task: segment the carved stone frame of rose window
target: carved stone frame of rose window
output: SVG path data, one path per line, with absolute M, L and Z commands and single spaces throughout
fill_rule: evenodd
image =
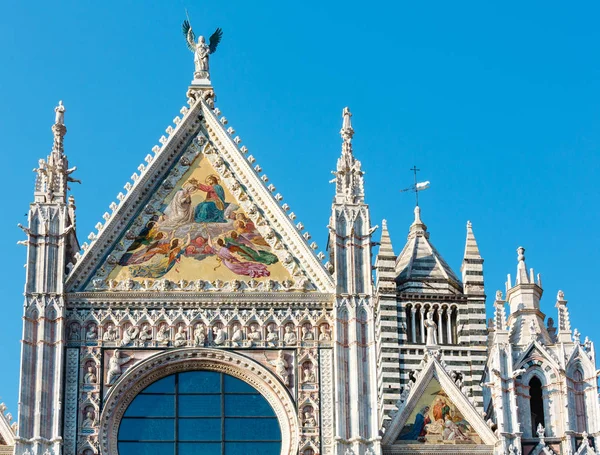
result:
M 181 372 L 202 370 L 219 372 L 230 375 L 247 383 L 259 391 L 272 407 L 277 417 L 281 429 L 282 443 L 281 455 L 297 455 L 298 449 L 300 428 L 294 402 L 287 389 L 274 374 L 253 360 L 238 353 L 208 348 L 182 348 L 159 353 L 142 361 L 127 371 L 111 388 L 105 399 L 99 423 L 99 434 L 100 454 L 105 455 L 118 455 L 117 441 L 120 422 L 129 405 L 142 390 L 154 382 L 167 376 Z

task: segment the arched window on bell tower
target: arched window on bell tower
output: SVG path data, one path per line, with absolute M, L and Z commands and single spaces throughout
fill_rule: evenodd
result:
M 542 384 L 540 380 L 537 376 L 533 376 L 529 383 L 531 423 L 531 432 L 532 436 L 536 435 L 537 428 L 539 424 L 546 428 L 544 412 L 543 393 Z
M 583 373 L 580 369 L 577 369 L 573 375 L 574 389 L 574 398 L 576 422 L 576 431 L 580 433 L 587 431 L 586 407 L 585 400 L 585 385 Z

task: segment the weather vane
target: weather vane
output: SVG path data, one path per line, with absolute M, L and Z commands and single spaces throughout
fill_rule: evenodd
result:
M 183 33 L 186 38 L 188 48 L 194 53 L 195 70 L 194 77 L 195 80 L 205 79 L 210 81 L 209 64 L 209 55 L 215 52 L 221 40 L 223 32 L 221 28 L 217 28 L 215 32 L 210 36 L 208 44 L 205 42 L 205 38 L 203 36 L 199 36 L 197 42 L 189 20 L 189 17 L 186 10 L 187 19 L 183 21 L 182 28 Z
M 417 174 L 420 170 L 415 165 L 410 169 L 414 174 L 414 184 L 407 188 L 399 191 L 402 192 L 415 192 L 416 204 L 417 208 L 419 205 L 418 199 L 418 195 L 419 191 L 422 191 L 430 187 L 430 181 L 421 182 L 417 182 Z

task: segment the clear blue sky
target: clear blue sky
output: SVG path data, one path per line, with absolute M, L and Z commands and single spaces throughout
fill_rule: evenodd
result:
M 219 107 L 316 241 L 324 248 L 333 187 L 328 182 L 340 151 L 341 110 L 348 104 L 354 114 L 355 154 L 362 160 L 373 225 L 387 218 L 396 254 L 402 249 L 412 217 L 414 197 L 397 191 L 413 182 L 409 168 L 416 164 L 432 185 L 421 197 L 422 214 L 434 244 L 458 274 L 464 248 L 466 222 L 471 219 L 485 262 L 486 288 L 490 304 L 496 289 L 503 289 L 507 273 L 516 273 L 516 247 L 525 246 L 528 266 L 542 273 L 545 292 L 542 309 L 553 318 L 556 292 L 563 288 L 569 303 L 573 325 L 590 337 L 597 326 L 595 293 L 598 269 L 600 105 L 600 10 L 597 2 L 453 2 L 284 2 L 112 1 L 98 2 L 12 2 L 4 6 L 0 21 L 2 56 L 0 90 L 5 206 L 2 218 L 3 280 L 0 397 L 16 416 L 25 248 L 15 244 L 25 236 L 15 225 L 25 222 L 29 203 L 33 200 L 34 165 L 52 149 L 53 106 L 62 98 L 67 108 L 66 151 L 84 185 L 72 185 L 77 202 L 78 235 L 82 242 L 184 104 L 193 69 L 193 57 L 186 48 L 180 27 L 187 6 L 196 33 L 209 34 L 220 25 L 225 37 L 210 64 Z

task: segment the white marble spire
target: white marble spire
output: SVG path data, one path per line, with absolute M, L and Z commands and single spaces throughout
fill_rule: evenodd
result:
M 353 157 L 352 140 L 354 133 L 351 120 L 352 115 L 348 107 L 345 107 L 342 114 L 343 120 L 340 132 L 342 139 L 342 152 L 340 158 L 338 159 L 336 171 L 331 172 L 337 177 L 331 181 L 336 183 L 336 192 L 335 203 L 359 204 L 364 202 L 364 184 L 363 177 L 364 173 L 361 169 L 361 163 Z

